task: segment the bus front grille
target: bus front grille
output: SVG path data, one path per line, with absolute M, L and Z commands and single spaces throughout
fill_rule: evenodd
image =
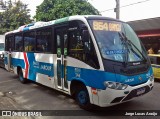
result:
M 148 71 L 149 67 L 150 66 L 143 66 L 141 67 L 137 67 L 124 69 L 121 69 L 121 73 L 127 75 L 134 75 L 144 73 Z

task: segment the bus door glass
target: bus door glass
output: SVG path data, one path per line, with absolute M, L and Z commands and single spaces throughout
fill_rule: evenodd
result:
M 56 28 L 55 33 L 56 38 L 56 42 L 57 58 L 57 74 L 56 72 L 57 78 L 56 78 L 57 80 L 57 84 L 56 82 L 57 88 L 62 89 L 68 91 L 67 75 L 67 46 L 68 42 L 67 27 L 65 26 L 63 26 L 61 27 Z
M 14 38 L 15 37 L 11 36 L 7 38 L 6 39 L 6 49 L 7 53 L 6 51 L 5 56 L 7 59 L 7 65 L 5 67 L 9 72 L 11 69 L 11 64 L 12 66 L 11 61 L 11 52 L 14 48 Z

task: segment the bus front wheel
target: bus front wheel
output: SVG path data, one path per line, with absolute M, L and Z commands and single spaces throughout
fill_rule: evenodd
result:
M 75 97 L 76 97 L 76 101 L 81 108 L 87 110 L 92 110 L 92 105 L 91 105 L 88 92 L 85 86 L 81 85 L 79 86 L 78 86 Z
M 18 73 L 19 79 L 20 82 L 24 84 L 27 83 L 27 79 L 23 77 L 23 73 L 21 68 Z

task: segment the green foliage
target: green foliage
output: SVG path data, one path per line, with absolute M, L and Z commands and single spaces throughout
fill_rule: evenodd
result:
M 93 7 L 90 3 L 85 0 L 44 0 L 42 4 L 41 5 L 37 7 L 36 15 L 35 17 L 37 21 L 48 21 L 56 19 L 65 17 L 75 15 L 99 15 L 99 14 L 98 10 Z
M 15 2 L 17 3 L 13 3 L 10 1 L 7 6 L 8 6 L 5 12 L 0 13 L 0 34 L 4 34 L 4 33 L 9 31 L 14 30 L 23 25 L 27 24 L 31 22 L 30 15 L 28 15 L 28 14 L 30 10 L 28 8 L 27 10 L 27 5 L 23 4 L 21 1 Z

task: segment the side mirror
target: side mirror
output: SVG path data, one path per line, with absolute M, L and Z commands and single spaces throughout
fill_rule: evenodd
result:
M 90 35 L 89 34 L 88 30 L 83 30 L 82 33 L 82 38 L 84 42 L 89 42 Z

